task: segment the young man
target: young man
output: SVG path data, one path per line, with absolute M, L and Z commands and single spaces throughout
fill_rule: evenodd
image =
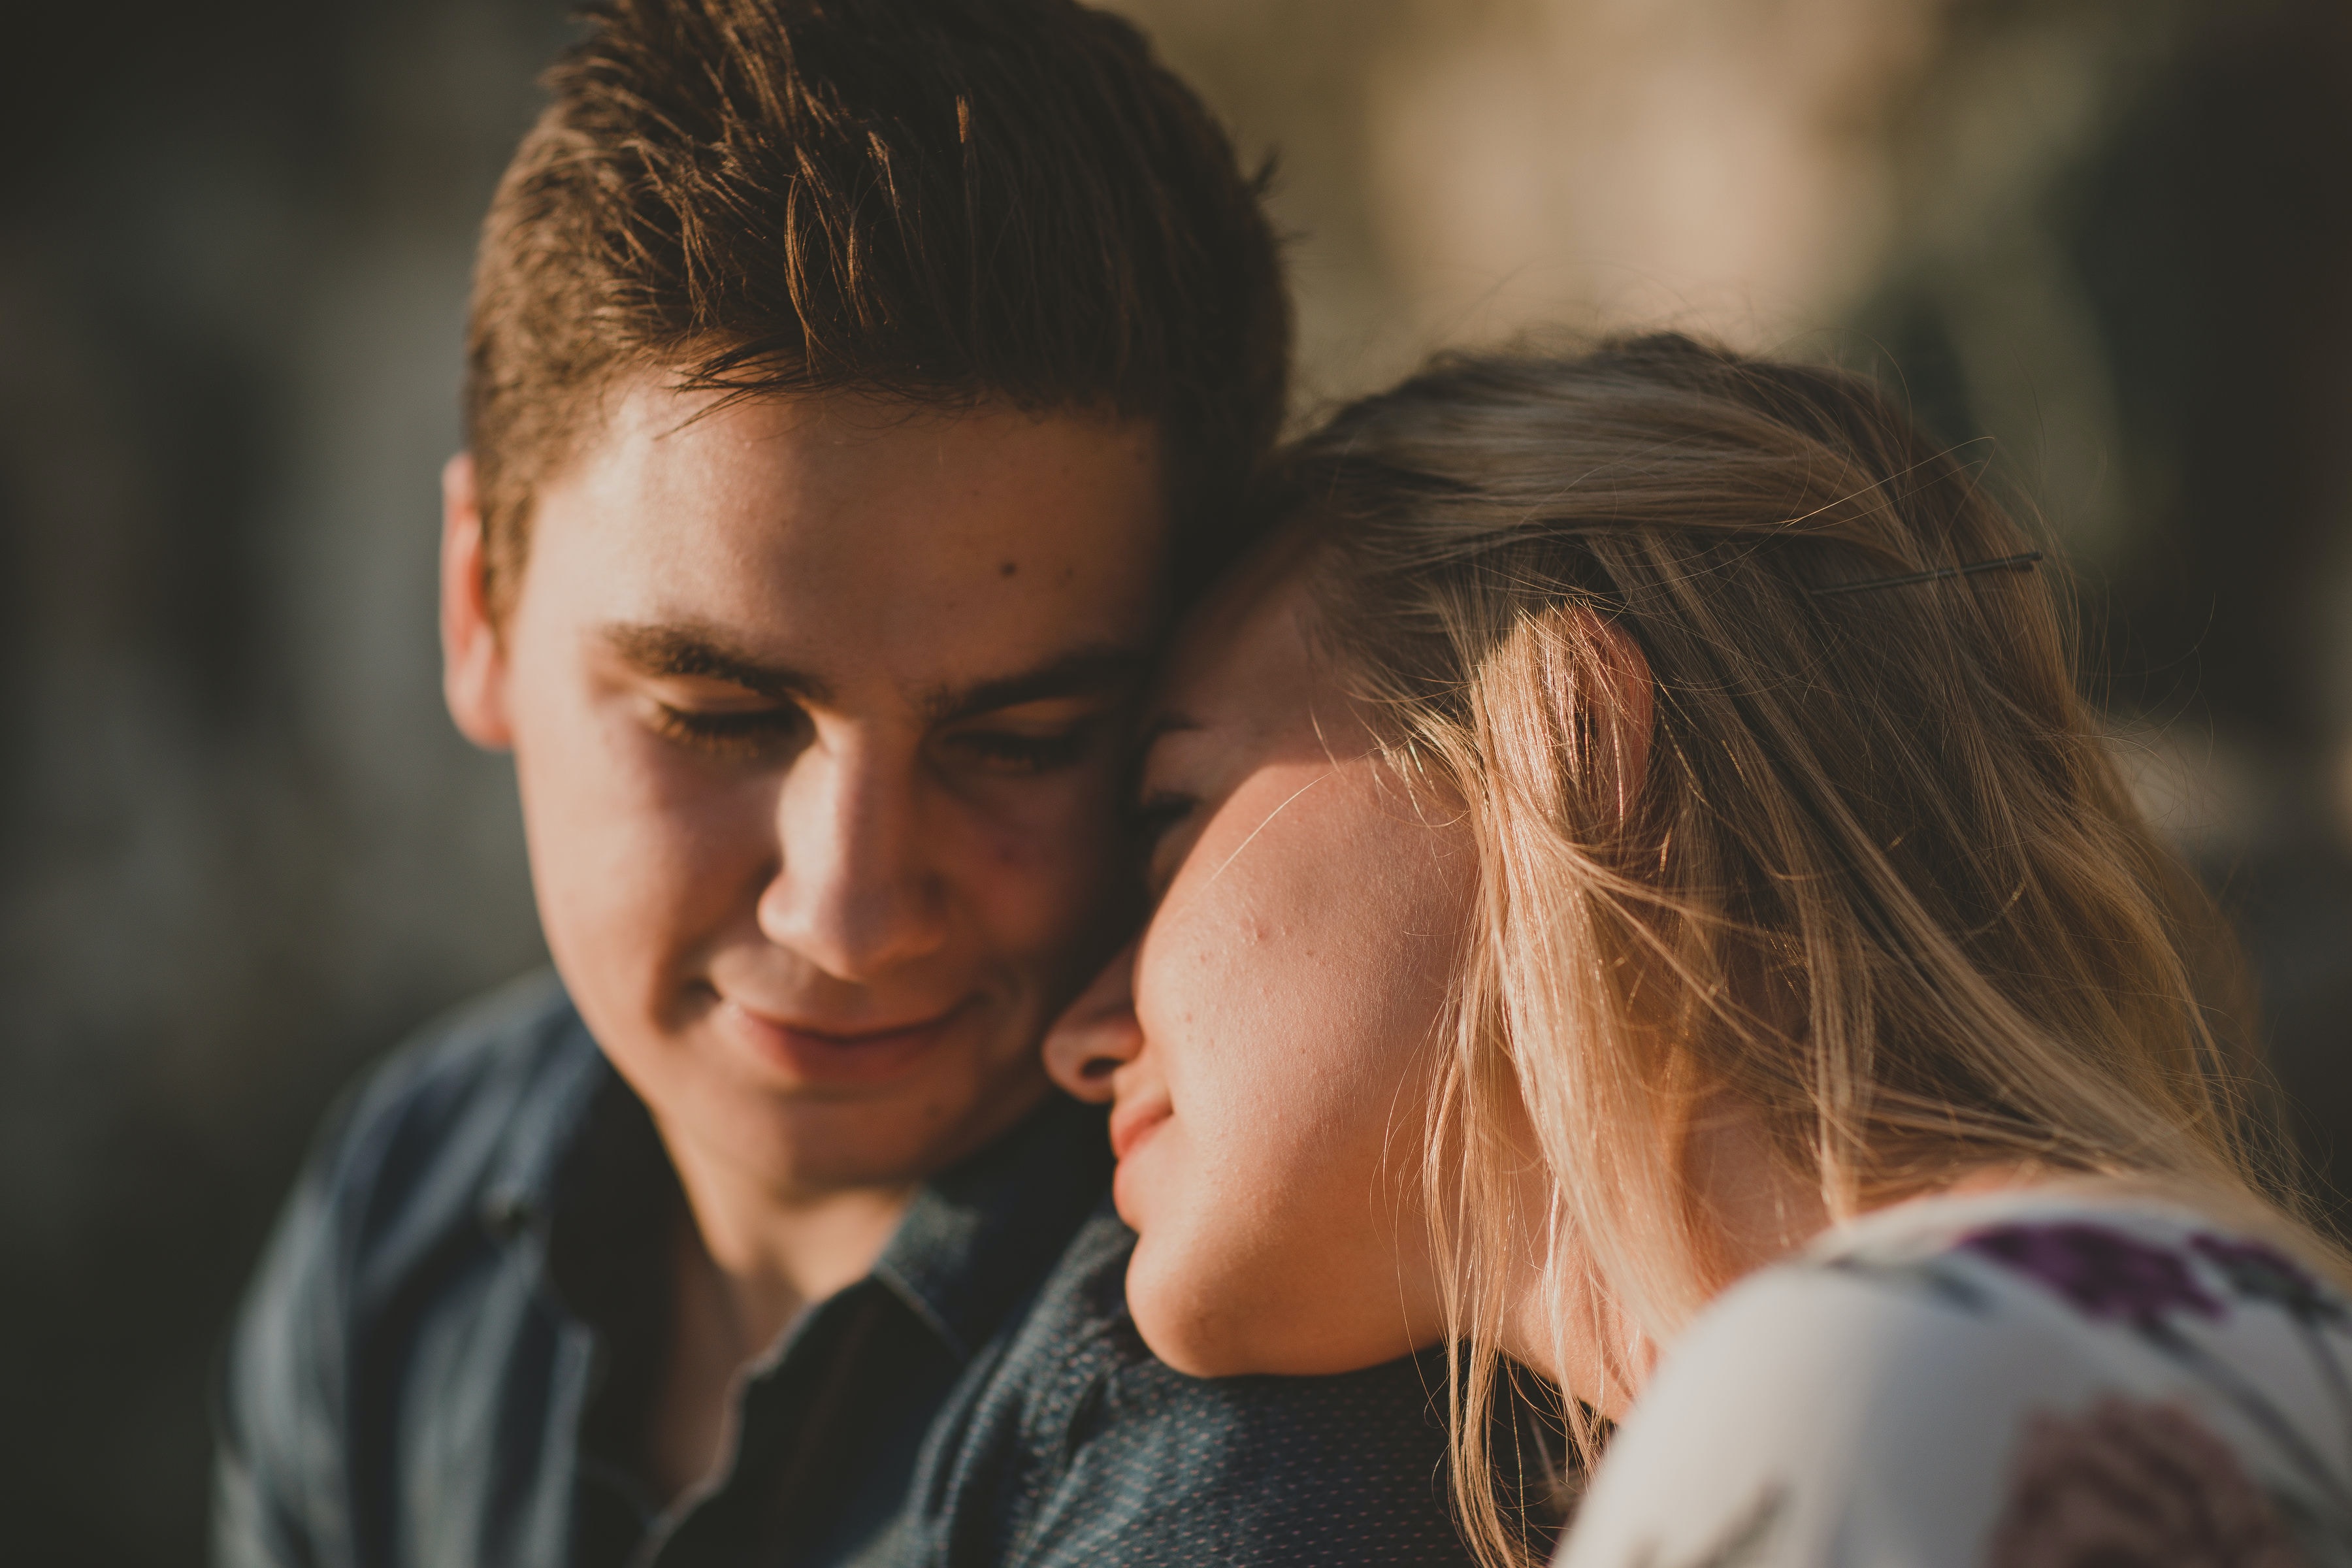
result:
M 1129 1236 L 1107 1212 L 1100 1117 L 1049 1095 L 1037 1039 L 1128 920 L 1116 784 L 1120 712 L 1172 605 L 1237 542 L 1224 521 L 1281 416 L 1288 320 L 1271 237 L 1220 132 L 1127 26 L 1063 0 L 611 0 L 550 79 L 553 101 L 517 154 L 488 220 L 473 310 L 467 454 L 445 474 L 444 632 L 450 710 L 471 739 L 515 752 L 540 907 L 561 982 L 532 982 L 426 1034 L 376 1073 L 334 1117 L 283 1221 L 233 1341 L 223 1385 L 215 1554 L 225 1565 L 1454 1562 L 1424 1368 L 1407 1363 L 1345 1379 L 1191 1381 L 1148 1358 L 1120 1303 Z

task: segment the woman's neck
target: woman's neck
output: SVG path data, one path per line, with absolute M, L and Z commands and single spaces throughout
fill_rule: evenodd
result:
M 1760 1116 L 1720 1094 L 1703 1102 L 1685 1126 L 1681 1165 L 1694 1226 L 1701 1297 L 1694 1311 L 1748 1274 L 1801 1250 L 1833 1223 L 1818 1188 L 1779 1157 Z M 1622 1415 L 1645 1385 L 1660 1349 L 1627 1308 L 1596 1279 L 1581 1254 L 1553 1258 L 1549 1268 L 1531 1264 L 1509 1291 L 1501 1346 L 1503 1352 L 1541 1373 L 1612 1420 Z M 1967 1165 L 1896 1200 L 2010 1191 L 2047 1184 L 2054 1173 L 2028 1162 Z M 1548 1182 L 1539 1162 L 1530 1162 L 1530 1181 Z M 1530 1203 L 1549 1203 L 1548 1185 L 1539 1200 L 1531 1189 Z
M 1759 1116 L 1719 1094 L 1701 1103 L 1687 1121 L 1682 1142 L 1682 1173 L 1689 1202 L 1702 1300 L 1709 1300 L 1748 1273 L 1799 1250 L 1829 1226 L 1830 1215 L 1818 1193 L 1779 1159 Z M 1658 1348 L 1633 1314 L 1592 1273 L 1586 1256 L 1555 1256 L 1549 1268 L 1531 1268 L 1511 1292 L 1501 1348 L 1604 1415 L 1616 1418 L 1637 1398 L 1655 1362 Z

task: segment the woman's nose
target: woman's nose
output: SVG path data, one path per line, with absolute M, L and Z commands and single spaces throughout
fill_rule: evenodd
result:
M 1055 1084 L 1083 1102 L 1106 1102 L 1113 1098 L 1112 1074 L 1139 1055 L 1144 1043 L 1133 1006 L 1132 979 L 1137 946 L 1132 941 L 1107 963 L 1088 987 L 1067 1007 L 1048 1034 L 1044 1047 L 1045 1065 Z

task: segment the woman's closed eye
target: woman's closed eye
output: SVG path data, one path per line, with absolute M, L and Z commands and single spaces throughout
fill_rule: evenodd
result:
M 1201 727 L 1195 721 L 1176 711 L 1163 710 L 1144 725 L 1128 762 L 1131 802 L 1129 811 L 1129 827 L 1155 889 L 1164 888 L 1172 876 L 1174 858 L 1170 849 L 1179 829 L 1196 814 L 1200 802 L 1198 795 L 1154 781 L 1154 773 L 1165 777 L 1169 764 L 1159 750 L 1174 738 L 1196 732 Z
M 1153 847 L 1188 817 L 1197 805 L 1196 797 L 1178 791 L 1161 789 L 1155 790 L 1139 799 L 1130 811 L 1130 826 L 1139 846 L 1148 849 Z
M 1150 886 L 1161 889 L 1173 875 L 1173 864 L 1181 846 L 1181 830 L 1198 811 L 1198 797 L 1174 790 L 1154 789 L 1140 796 L 1129 815 L 1131 834 L 1148 870 Z

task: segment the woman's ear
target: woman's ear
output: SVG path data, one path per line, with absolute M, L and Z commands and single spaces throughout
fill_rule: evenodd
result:
M 512 729 L 507 697 L 508 663 L 500 628 L 490 609 L 486 590 L 482 526 L 474 462 L 469 453 L 461 452 L 450 458 L 443 471 L 444 525 L 440 567 L 441 603 L 440 627 L 444 658 L 445 701 L 457 728 L 469 741 L 486 749 L 505 750 L 512 744 Z
M 1646 777 L 1655 719 L 1653 677 L 1648 661 L 1630 635 L 1582 604 L 1555 604 L 1525 618 L 1482 660 L 1475 680 L 1488 765 L 1504 777 L 1552 780 L 1544 787 L 1564 789 L 1575 797 L 1556 804 L 1594 817 L 1591 827 L 1600 831 L 1631 818 Z M 1574 778 L 1561 776 L 1562 763 L 1571 757 Z
M 1630 816 L 1645 780 L 1655 718 L 1652 671 L 1644 656 L 1622 628 L 1594 617 L 1593 637 L 1601 650 L 1603 679 L 1611 687 L 1611 700 L 1606 705 L 1605 743 L 1617 759 L 1618 796 L 1615 806 L 1621 822 Z

